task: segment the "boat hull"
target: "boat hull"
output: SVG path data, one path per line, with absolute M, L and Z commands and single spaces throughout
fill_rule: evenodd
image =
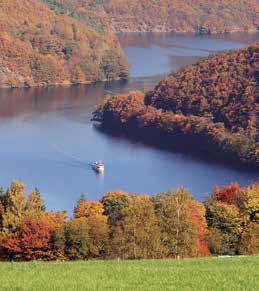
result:
M 103 173 L 104 171 L 104 167 L 98 167 L 94 165 L 93 164 L 92 168 L 95 172 L 99 173 Z

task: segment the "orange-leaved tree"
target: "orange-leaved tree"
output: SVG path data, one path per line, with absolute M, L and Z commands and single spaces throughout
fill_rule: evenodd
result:
M 3 252 L 9 259 L 18 260 L 34 260 L 38 259 L 45 260 L 49 260 L 54 259 L 53 252 L 53 247 L 52 234 L 54 230 L 53 226 L 45 216 L 38 219 L 34 217 L 28 218 L 23 222 L 19 230 L 16 231 L 11 234 L 4 237 L 2 241 L 2 245 L 1 247 Z

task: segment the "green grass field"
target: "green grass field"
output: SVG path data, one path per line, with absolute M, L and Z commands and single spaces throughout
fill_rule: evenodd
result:
M 99 261 L 77 262 L 42 262 L 14 263 L 0 262 L 0 290 L 111 290 L 220 290 L 259 290 L 259 257 L 238 257 L 236 258 L 220 258 L 173 260 L 152 260 L 130 261 Z

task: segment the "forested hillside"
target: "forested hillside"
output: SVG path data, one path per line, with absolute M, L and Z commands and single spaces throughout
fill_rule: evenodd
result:
M 73 5 L 67 5 L 74 1 L 30 0 L 21 1 L 17 0 L 0 0 L 0 81 L 0 87 L 32 86 L 37 85 L 82 83 L 100 80 L 123 78 L 127 76 L 128 72 L 127 62 L 119 43 L 116 37 L 110 29 L 102 11 L 97 11 L 90 7 L 82 8 L 77 11 Z
M 257 45 L 252 45 L 246 48 L 217 54 L 205 59 L 194 65 L 188 66 L 177 73 L 168 76 L 157 85 L 154 90 L 145 94 L 141 92 L 134 92 L 124 95 L 108 97 L 94 114 L 94 119 L 101 121 L 104 127 L 118 126 L 134 135 L 141 133 L 141 138 L 155 139 L 172 147 L 177 143 L 184 145 L 188 144 L 190 150 L 198 148 L 215 156 L 251 164 L 256 164 L 257 160 L 256 145 L 255 102 L 255 76 Z
M 210 117 L 213 122 L 222 122 L 227 129 L 234 130 L 239 127 L 246 129 L 253 118 L 253 114 L 255 109 L 255 94 L 254 90 L 255 84 L 256 52 L 257 48 L 256 45 L 252 45 L 248 48 L 215 54 L 210 57 L 200 61 L 195 65 L 189 66 L 181 70 L 176 74 L 169 75 L 157 85 L 147 98 L 146 103 L 160 109 L 186 115 L 194 115 L 202 117 L 205 116 Z
M 84 0 L 30 0 L 18 1 L 0 0 L 0 87 L 12 87 L 57 84 L 85 83 L 100 80 L 108 80 L 128 77 L 128 65 L 120 45 L 113 31 L 117 32 L 124 31 L 170 31 L 208 33 L 242 31 L 256 31 L 256 0 L 202 1 L 177 1 L 161 0 L 157 1 L 143 0 L 136 1 L 126 0 L 119 1 L 115 0 L 106 1 Z
M 216 0 L 190 0 L 186 1 L 178 0 L 111 0 L 105 2 L 105 9 L 111 19 L 113 27 L 115 31 L 162 31 L 187 32 L 210 33 L 226 32 L 245 31 L 256 31 L 257 26 L 256 19 L 256 14 L 257 0 Z

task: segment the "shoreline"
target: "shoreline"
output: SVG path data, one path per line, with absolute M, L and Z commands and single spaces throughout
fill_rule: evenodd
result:
M 21 84 L 15 85 L 0 84 L 0 89 L 7 89 L 30 88 L 37 88 L 56 87 L 60 86 L 64 87 L 68 87 L 82 85 L 86 85 L 95 84 L 100 82 L 103 83 L 117 81 L 123 81 L 123 80 L 127 81 L 131 79 L 131 75 L 126 78 L 119 78 L 119 77 L 112 79 L 104 79 L 92 81 L 85 81 L 77 83 L 73 83 L 67 80 L 59 83 L 48 83 L 44 82 L 28 84 L 25 79 L 25 77 L 20 76 Z M 215 36 L 234 35 L 239 33 L 250 34 L 258 34 L 259 32 L 258 30 L 237 30 L 229 32 L 221 32 L 203 33 L 199 33 L 196 31 L 179 31 L 169 30 L 165 31 L 165 30 L 158 31 L 152 30 L 148 31 L 136 30 L 114 31 L 114 32 L 117 36 L 121 36 L 129 34 L 137 34 L 141 35 L 150 34 L 168 34 L 183 35 L 183 36 L 187 35 L 204 36 L 202 37 L 211 36 Z
M 168 29 L 164 30 L 160 29 L 142 30 L 122 29 L 118 30 L 119 29 L 114 29 L 112 30 L 116 35 L 126 33 L 167 33 L 184 34 L 188 34 L 205 35 L 203 36 L 210 35 L 222 35 L 226 34 L 245 33 L 259 33 L 259 30 L 255 29 L 244 30 L 240 29 L 228 31 L 212 31 L 204 33 L 202 33 L 196 30 L 185 30 L 187 31 L 181 30 Z
M 155 131 L 151 134 L 143 129 L 130 129 L 118 124 L 107 125 L 94 120 L 96 129 L 101 132 L 110 136 L 120 137 L 127 140 L 131 142 L 139 142 L 155 148 L 165 150 L 169 152 L 175 152 L 182 153 L 186 155 L 190 156 L 194 159 L 205 160 L 209 163 L 210 162 L 217 163 L 235 169 L 245 169 L 250 172 L 258 172 L 258 167 L 257 163 L 249 162 L 244 162 L 228 156 L 223 153 L 211 150 L 211 148 L 204 146 L 200 146 L 201 142 L 199 138 L 193 136 L 173 135 L 175 136 L 169 135 L 164 136 L 161 132 Z M 205 143 L 205 140 L 202 141 Z
M 15 86 L 1 86 L 0 84 L 0 90 L 3 89 L 21 89 L 28 88 L 26 89 L 35 88 L 39 88 L 58 87 L 68 87 L 84 85 L 88 85 L 100 83 L 104 83 L 120 81 L 127 81 L 131 78 L 115 78 L 113 79 L 107 79 L 92 81 L 88 81 L 77 83 L 65 82 L 67 81 L 60 83 L 42 83 L 33 85 Z

